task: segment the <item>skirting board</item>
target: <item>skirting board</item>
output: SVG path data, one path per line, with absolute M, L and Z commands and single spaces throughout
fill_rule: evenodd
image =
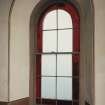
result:
M 9 102 L 0 102 L 0 105 L 29 105 L 29 98 L 23 98 L 25 99 L 20 99 L 15 101 Z

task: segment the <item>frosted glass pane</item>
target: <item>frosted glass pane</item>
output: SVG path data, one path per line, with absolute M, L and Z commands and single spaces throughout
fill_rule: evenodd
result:
M 57 99 L 62 100 L 72 100 L 72 78 L 66 78 L 60 77 L 58 78 L 57 79 Z
M 58 29 L 65 28 L 72 28 L 72 19 L 70 15 L 70 14 L 63 10 L 60 10 L 59 8 L 58 13 Z
M 41 97 L 44 98 L 51 99 L 55 99 L 56 97 L 56 85 L 55 87 L 56 83 L 56 78 L 54 77 L 42 77 L 41 84 Z
M 43 31 L 43 52 L 55 52 L 57 48 L 57 31 Z
M 50 12 L 45 16 L 43 24 L 43 28 L 44 30 L 49 29 L 56 29 L 57 28 L 57 24 L 56 13 L 57 13 L 56 10 L 54 10 Z
M 41 66 L 42 76 L 56 76 L 56 56 L 54 55 L 42 55 L 42 59 L 41 57 L 42 61 L 40 62 L 42 62 Z
M 72 55 L 57 55 L 57 75 L 60 76 L 72 76 Z
M 61 52 L 72 52 L 73 46 L 73 34 L 72 29 L 68 30 L 59 30 L 58 33 L 58 51 Z

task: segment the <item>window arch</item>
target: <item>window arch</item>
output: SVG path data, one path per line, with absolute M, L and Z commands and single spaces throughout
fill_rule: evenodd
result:
M 74 6 L 64 3 L 60 4 L 55 4 L 48 7 L 44 12 L 39 20 L 38 30 L 37 35 L 37 40 L 36 59 L 36 87 L 35 91 L 36 97 L 36 104 L 48 104 L 61 105 L 59 104 L 65 105 L 63 104 L 72 105 L 79 105 L 79 63 L 80 63 L 79 59 L 80 53 L 79 55 L 80 50 L 79 37 L 79 17 L 78 13 L 74 7 Z

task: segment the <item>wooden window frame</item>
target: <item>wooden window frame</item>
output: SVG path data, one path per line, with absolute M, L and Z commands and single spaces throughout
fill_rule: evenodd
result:
M 77 11 L 74 7 L 75 6 L 65 3 L 59 3 L 61 4 L 57 3 L 59 4 L 54 4 L 49 6 L 42 14 L 42 15 L 39 20 L 37 34 L 37 49 L 35 49 L 34 55 L 38 56 L 36 58 L 37 62 L 36 60 L 36 67 L 37 67 L 35 76 L 37 74 L 37 68 L 38 69 L 42 70 L 41 69 L 39 64 L 41 64 L 41 60 L 40 55 L 44 54 L 48 54 L 46 53 L 42 53 L 42 26 L 43 20 L 46 14 L 55 9 L 62 9 L 66 11 L 71 15 L 73 23 L 73 52 L 71 52 L 73 56 L 73 76 L 76 75 L 78 75 L 78 79 L 75 78 L 76 82 L 75 80 L 75 83 L 73 78 L 73 100 L 75 101 L 71 102 L 71 105 L 74 105 L 78 103 L 78 104 L 80 103 L 76 101 L 78 100 L 79 100 L 79 74 L 80 58 L 79 59 L 80 55 L 80 37 L 79 32 L 80 34 L 79 26 L 80 28 L 79 23 L 79 15 Z M 40 90 L 38 90 L 36 91 L 40 91 L 41 89 L 41 85 L 38 86 L 38 82 L 41 80 L 37 81 L 37 78 L 36 81 L 36 88 Z M 74 85 L 76 85 L 78 84 L 78 90 L 77 89 L 76 90 L 77 86 Z M 78 70 L 78 73 L 74 71 L 77 70 Z M 37 93 L 35 90 L 35 94 L 37 94 Z M 40 70 L 39 74 L 41 72 Z M 47 101 L 50 102 L 50 100 Z M 77 94 L 78 92 L 78 95 L 75 94 Z M 52 52 L 51 54 L 53 54 Z M 74 88 L 75 86 L 76 88 Z M 77 98 L 77 100 L 75 99 Z M 46 101 L 45 99 L 44 101 Z M 78 68 L 75 68 L 76 67 Z M 75 74 L 76 73 L 78 74 Z M 75 97 L 76 95 L 76 98 Z

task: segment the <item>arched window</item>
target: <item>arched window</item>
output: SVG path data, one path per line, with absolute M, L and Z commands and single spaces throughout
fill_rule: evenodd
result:
M 36 55 L 37 53 L 36 60 L 36 88 L 35 92 L 36 96 L 36 104 L 40 104 L 63 105 L 79 105 L 79 63 L 80 63 L 79 59 L 80 53 L 79 55 L 80 50 L 79 39 L 79 17 L 78 13 L 74 7 L 74 6 L 67 4 L 62 3 L 64 4 L 55 4 L 48 7 L 44 12 L 39 20 L 38 30 L 37 35 L 37 50 Z

